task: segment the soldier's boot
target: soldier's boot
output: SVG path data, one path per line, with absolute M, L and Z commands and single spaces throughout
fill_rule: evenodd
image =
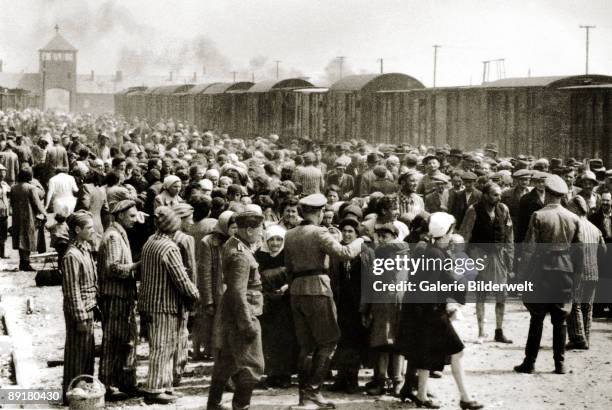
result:
M 318 356 L 313 361 L 311 377 L 304 391 L 303 400 L 305 403 L 309 402 L 315 404 L 320 409 L 335 409 L 335 405 L 325 399 L 321 393 L 320 388 L 326 377 L 331 362 L 329 358 L 320 356 Z
M 304 406 L 304 392 L 307 386 L 307 383 L 311 375 L 312 369 L 312 355 L 308 355 L 301 361 L 299 370 L 298 370 L 299 392 L 299 406 Z
M 221 404 L 223 394 L 225 387 L 226 382 L 212 379 L 211 384 L 209 390 L 209 394 L 207 404 L 207 410 L 229 410 L 229 407 L 225 406 Z
M 232 402 L 232 410 L 245 410 L 249 409 L 252 395 L 256 383 L 238 383 L 236 387 Z

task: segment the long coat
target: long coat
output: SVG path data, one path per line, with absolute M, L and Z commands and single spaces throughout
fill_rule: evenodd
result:
M 13 187 L 11 192 L 12 220 L 12 233 L 13 249 L 17 249 L 27 251 L 34 251 L 37 247 L 37 215 L 44 215 L 44 207 L 42 201 L 40 200 L 38 188 L 30 183 L 19 183 Z
M 104 228 L 103 217 L 108 216 L 109 209 L 107 201 L 106 191 L 103 187 L 98 187 L 93 184 L 88 183 L 81 186 L 77 203 L 76 209 L 83 209 L 91 212 L 94 225 L 94 229 L 96 233 L 93 241 L 95 250 L 99 247 L 100 241 L 104 232 Z

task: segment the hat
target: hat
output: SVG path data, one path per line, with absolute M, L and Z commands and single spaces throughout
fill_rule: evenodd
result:
M 495 181 L 497 180 L 498 181 L 502 179 L 502 175 L 498 172 L 494 172 L 496 173 L 491 173 L 489 176 L 490 180 Z
M 560 176 L 554 174 L 550 174 L 546 177 L 545 184 L 546 190 L 547 190 L 556 195 L 560 196 L 564 195 L 568 193 L 568 187 L 566 183 Z
M 476 181 L 477 179 L 477 178 L 476 174 L 470 171 L 468 171 L 461 174 L 461 179 L 463 180 L 472 181 Z
M 212 191 L 213 189 L 213 182 L 206 178 L 199 181 L 200 188 L 206 191 Z
M 262 224 L 265 217 L 260 213 L 250 210 L 244 211 L 237 214 L 235 218 L 238 228 L 244 228 L 253 227 Z
M 509 170 L 514 169 L 514 167 L 511 162 L 504 160 L 502 161 L 500 161 L 497 165 L 498 170 L 507 169 Z
M 529 163 L 528 161 L 519 159 L 519 160 L 516 161 L 514 167 L 518 169 L 525 169 L 529 167 Z
M 352 204 L 345 206 L 340 215 L 343 219 L 354 219 L 358 220 L 362 218 L 363 217 L 363 213 L 360 207 L 356 205 Z
M 155 209 L 155 222 L 158 230 L 164 233 L 174 233 L 180 228 L 181 224 L 181 220 L 171 208 L 167 206 L 160 206 Z
M 423 165 L 427 165 L 428 161 L 432 159 L 438 159 L 436 155 L 432 154 L 428 154 L 422 159 L 422 163 Z
M 533 164 L 533 168 L 542 170 L 548 168 L 549 166 L 549 161 L 545 158 L 540 158 Z
M 110 210 L 111 215 L 112 214 L 116 214 L 122 212 L 135 206 L 137 206 L 136 205 L 135 201 L 131 200 L 120 200 L 113 204 Z
M 485 151 L 491 151 L 497 153 L 498 153 L 498 151 L 497 144 L 493 143 L 487 143 L 485 146 Z
M 399 233 L 399 231 L 397 227 L 392 223 L 388 223 L 384 224 L 376 224 L 375 227 L 375 232 L 377 233 L 381 232 L 385 233 L 390 233 L 395 236 L 397 237 Z
M 385 177 L 387 173 L 387 171 L 386 167 L 381 165 L 378 165 L 374 167 L 373 172 L 377 177 Z
M 444 212 L 436 212 L 430 215 L 428 228 L 430 235 L 434 238 L 440 238 L 448 233 L 452 225 L 456 222 L 454 216 Z
M 454 148 L 450 150 L 449 155 L 449 156 L 456 157 L 462 157 L 463 153 L 464 152 L 460 149 Z
M 603 162 L 601 159 L 590 159 L 589 162 L 590 169 L 594 172 L 601 171 L 605 171 L 606 168 L 604 167 Z
M 533 180 L 545 180 L 548 174 L 544 172 L 537 170 L 533 170 L 531 174 L 532 181 Z
M 327 202 L 327 200 L 325 196 L 319 193 L 315 193 L 317 194 L 312 194 L 305 197 L 299 200 L 299 205 L 300 205 L 312 208 L 322 208 Z
M 531 171 L 527 169 L 519 169 L 518 171 L 514 172 L 513 177 L 516 178 L 530 178 L 532 174 L 531 175 Z
M 172 206 L 172 209 L 176 214 L 179 218 L 185 218 L 193 214 L 194 208 L 190 205 L 187 203 L 182 202 L 184 203 L 179 203 Z
M 343 157 L 340 157 L 336 159 L 334 163 L 335 165 L 335 167 L 345 167 L 345 169 L 348 165 L 348 162 L 350 162 L 350 158 L 348 161 L 347 159 Z
M 358 231 L 360 223 L 359 221 L 351 217 L 348 217 L 344 219 L 339 223 L 339 229 L 341 230 L 346 226 L 348 225 L 353 227 L 356 231 Z
M 436 173 L 432 178 L 434 182 L 439 183 L 448 183 L 449 179 L 450 178 L 446 175 L 442 173 Z
M 572 199 L 570 205 L 574 208 L 580 210 L 582 215 L 587 215 L 589 211 L 589 208 L 587 203 L 585 199 L 580 195 L 575 195 Z
M 563 164 L 563 163 L 562 159 L 558 158 L 552 158 L 550 162 L 550 165 L 552 169 L 560 168 Z
M 598 182 L 594 172 L 586 170 L 583 174 L 582 174 L 580 179 L 583 180 L 591 180 L 595 183 L 597 183 Z
M 581 162 L 576 160 L 577 159 L 573 158 L 574 157 L 570 158 L 566 161 L 566 165 L 572 167 L 576 167 L 582 165 L 582 163 Z
M 367 155 L 367 163 L 369 164 L 373 164 L 378 162 L 379 160 L 379 155 L 376 153 L 371 153 Z

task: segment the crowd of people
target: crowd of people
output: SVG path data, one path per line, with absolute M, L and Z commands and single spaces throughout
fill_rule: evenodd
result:
M 527 278 L 546 290 L 555 300 L 525 300 L 531 319 L 524 360 L 515 371 L 533 373 L 546 314 L 552 315 L 555 373 L 566 373 L 565 349 L 589 349 L 592 316 L 612 316 L 606 297 L 610 273 L 605 267 L 612 256 L 606 245 L 612 241 L 612 174 L 600 159 L 501 157 L 494 143 L 467 153 L 458 148 L 376 144 L 358 140 L 326 145 L 308 140 L 282 139 L 275 135 L 246 140 L 199 129 L 169 119 L 152 125 L 143 120 L 45 112 L 29 110 L 0 112 L 0 256 L 6 259 L 5 243 L 9 236 L 19 255 L 19 270 L 32 271 L 30 254 L 47 250 L 46 231 L 50 231 L 50 246 L 57 251 L 63 291 L 66 332 L 63 391 L 76 375 L 94 373 L 94 322 L 101 321 L 103 333 L 99 377 L 107 389 L 106 400 L 120 400 L 143 394 L 148 402 L 173 403 L 188 360 L 215 360 L 207 408 L 220 410 L 224 391 L 233 390 L 233 409 L 248 409 L 254 388 L 290 388 L 293 375 L 298 374 L 299 403 L 334 409 L 321 390 L 332 369 L 337 371 L 329 390 L 376 395 L 390 394 L 425 408 L 439 408 L 426 383 L 450 363 L 459 392 L 461 409 L 483 408 L 468 392 L 461 361 L 464 344 L 452 325 L 467 297 L 464 293 L 422 294 L 389 291 L 383 303 L 363 303 L 362 276 L 373 259 L 407 255 L 437 259 L 487 256 L 484 271 L 463 273 L 463 277 L 444 269 L 411 274 L 399 269 L 383 273 L 391 281 L 491 281 L 502 284 Z M 495 343 L 513 343 L 503 331 L 506 293 L 495 293 Z M 139 387 L 136 378 L 136 346 L 146 341 L 150 346 L 147 380 Z M 484 317 L 488 298 L 483 291 L 476 296 L 478 343 L 488 340 Z M 373 380 L 360 387 L 358 373 L 364 367 L 375 369 Z

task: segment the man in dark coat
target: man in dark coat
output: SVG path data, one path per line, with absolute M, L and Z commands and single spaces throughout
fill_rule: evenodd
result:
M 612 193 L 608 192 L 601 193 L 601 205 L 598 211 L 589 217 L 589 220 L 602 232 L 604 240 L 607 246 L 607 251 L 602 255 L 600 255 L 599 266 L 611 266 L 612 260 Z M 598 286 L 596 300 L 612 300 L 612 275 L 609 269 L 600 269 L 599 274 Z M 593 317 L 603 317 L 605 308 L 608 307 L 608 316 L 612 316 L 612 303 L 595 303 L 593 306 Z
M 534 171 L 532 175 L 532 181 L 534 184 L 534 188 L 520 199 L 519 204 L 518 226 L 516 230 L 516 242 L 523 242 L 527 231 L 532 214 L 536 211 L 544 207 L 546 196 L 545 184 L 546 174 L 539 171 Z
M 263 308 L 262 285 L 257 263 L 251 247 L 261 239 L 263 223 L 263 215 L 250 211 L 237 214 L 236 221 L 238 228 L 237 235 L 229 239 L 224 246 L 222 263 L 224 271 L 224 281 L 227 287 L 222 300 L 221 313 L 221 331 L 222 345 L 215 359 L 207 406 L 208 409 L 220 409 L 224 388 L 231 377 L 235 384 L 235 391 L 232 404 L 233 409 L 245 409 L 249 407 L 254 387 L 263 375 L 264 363 L 261 328 L 258 317 L 262 314 Z
M 456 218 L 456 229 L 460 229 L 465 213 L 470 206 L 478 202 L 483 194 L 474 187 L 477 176 L 472 172 L 468 171 L 461 173 L 461 179 L 465 188 L 457 192 L 453 189 L 449 190 L 448 208 L 448 212 Z

